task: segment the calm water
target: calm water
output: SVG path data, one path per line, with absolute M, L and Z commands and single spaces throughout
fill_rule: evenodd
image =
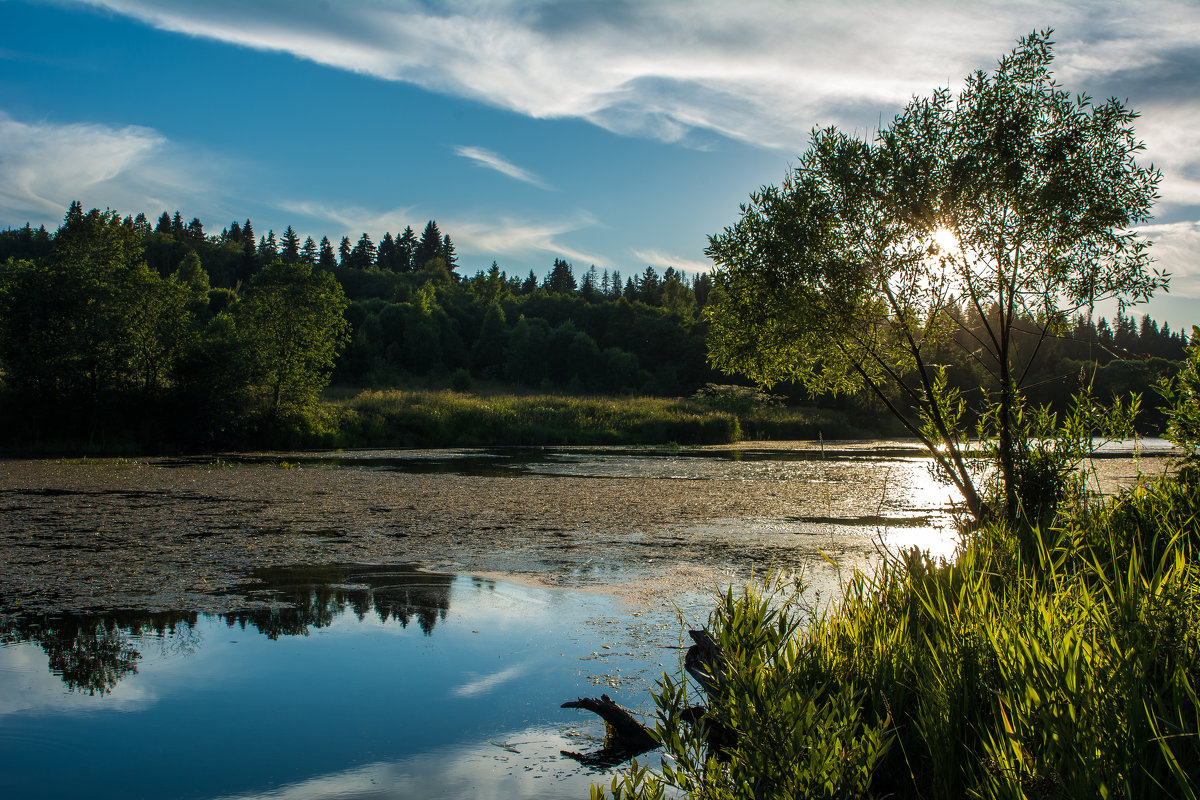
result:
M 604 724 L 592 714 L 558 707 L 565 700 L 607 692 L 630 707 L 647 706 L 646 685 L 678 659 L 679 626 L 673 619 L 644 613 L 634 616 L 601 595 L 531 588 L 511 583 L 434 574 L 396 567 L 275 569 L 261 573 L 260 598 L 289 601 L 294 607 L 221 615 L 124 613 L 9 622 L 0 651 L 0 796 L 11 798 L 183 798 L 586 797 L 588 783 L 604 777 L 559 754 L 560 750 L 587 751 L 600 747 Z
M 608 779 L 559 754 L 600 748 L 604 724 L 591 713 L 558 708 L 566 700 L 607 692 L 625 706 L 650 713 L 649 687 L 663 670 L 676 672 L 681 630 L 671 606 L 629 609 L 607 595 L 471 577 L 469 570 L 504 571 L 502 557 L 569 568 L 570 540 L 534 514 L 533 535 L 508 556 L 494 553 L 456 554 L 461 575 L 425 572 L 413 566 L 303 566 L 262 570 L 234 593 L 255 607 L 234 614 L 153 613 L 103 609 L 87 616 L 0 616 L 0 798 L 363 798 L 586 797 L 589 782 Z M 272 512 L 301 527 L 332 524 L 387 532 L 408 518 L 385 519 L 406 497 L 394 485 L 404 474 L 533 479 L 544 487 L 555 478 L 591 479 L 581 491 L 605 499 L 633 479 L 661 479 L 688 488 L 690 517 L 654 523 L 648 514 L 632 532 L 602 516 L 558 523 L 611 549 L 638 545 L 656 523 L 660 558 L 664 541 L 735 560 L 754 549 L 794 558 L 811 549 L 813 582 L 829 598 L 845 576 L 814 555 L 858 537 L 889 549 L 917 545 L 936 555 L 951 555 L 957 541 L 948 491 L 928 476 L 928 462 L 909 446 L 888 444 L 791 451 L 437 450 L 273 455 L 225 460 L 237 469 L 212 471 L 213 459 L 160 462 L 151 468 L 180 478 L 135 503 L 134 471 L 102 473 L 119 488 L 60 488 L 44 499 L 36 482 L 9 490 L 7 523 L 17 537 L 63 523 L 66 507 L 85 539 L 119 526 L 183 526 L 214 537 L 223 525 L 264 525 Z M 213 509 L 201 490 L 206 475 L 236 476 L 240 484 L 279 475 L 281 465 L 315 476 L 302 504 L 273 504 L 257 497 L 235 517 L 220 500 Z M 518 525 L 533 504 L 491 519 L 472 506 L 444 526 L 453 542 L 470 542 L 482 523 Z M 763 500 L 749 515 L 727 518 L 707 512 L 704 499 L 753 492 Z M 350 474 L 377 476 L 366 490 L 380 508 L 337 505 L 345 496 L 333 479 Z M 690 621 L 704 619 L 702 596 L 676 597 Z M 880 551 L 873 545 L 859 547 L 864 570 Z M 503 502 L 511 482 L 492 480 L 490 490 Z M 1130 455 L 1127 446 L 1112 448 L 1110 463 Z M 845 550 L 844 569 L 861 565 Z M 1166 444 L 1152 441 L 1141 446 L 1151 452 Z M 313 533 L 310 548 L 329 539 Z

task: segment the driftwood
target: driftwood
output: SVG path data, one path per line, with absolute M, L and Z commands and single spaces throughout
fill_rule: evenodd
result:
M 605 721 L 607 733 L 602 749 L 586 754 L 563 750 L 562 754 L 588 766 L 603 768 L 615 765 L 660 746 L 660 742 L 653 732 L 607 695 L 603 693 L 600 698 L 579 698 L 562 704 L 561 708 L 580 708 L 597 714 Z
M 653 730 L 648 728 L 606 694 L 602 694 L 600 698 L 582 698 L 562 704 L 561 708 L 576 708 L 592 711 L 605 720 L 607 732 L 603 747 L 599 750 L 584 754 L 563 750 L 561 754 L 593 768 L 607 768 L 657 748 L 661 744 Z M 688 631 L 694 642 L 685 655 L 684 668 L 699 684 L 712 701 L 726 677 L 723 652 L 718 644 L 706 630 Z M 710 747 L 718 748 L 730 743 L 729 733 L 722 725 L 711 727 L 708 733 Z M 707 706 L 695 706 L 681 711 L 680 718 L 684 721 L 693 724 L 699 723 L 707 713 Z

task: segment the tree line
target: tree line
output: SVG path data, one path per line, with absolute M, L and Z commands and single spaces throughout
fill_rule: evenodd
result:
M 145 216 L 84 209 L 76 201 L 56 232 L 29 226 L 0 232 L 0 366 L 10 421 L 9 435 L 28 440 L 131 438 L 201 446 L 235 443 L 276 427 L 320 425 L 318 396 L 330 381 L 349 388 L 493 385 L 556 393 L 690 395 L 708 383 L 728 381 L 709 364 L 709 307 L 718 296 L 709 275 L 650 268 L 631 276 L 592 265 L 578 272 L 567 260 L 555 258 L 545 274 L 510 275 L 496 263 L 464 276 L 450 236 L 430 220 L 419 237 L 410 226 L 376 245 L 367 233 L 334 247 L 328 237 L 301 239 L 292 227 L 257 237 L 249 219 L 208 235 L 202 221 L 164 212 L 152 227 Z M 1084 365 L 1093 365 L 1101 390 L 1144 389 L 1183 355 L 1186 337 L 1151 319 L 1119 315 L 1112 320 L 1058 320 L 1049 338 L 1047 320 L 1024 319 L 1015 336 L 1017 352 L 1037 353 L 1037 398 L 1054 403 L 1077 389 Z M 983 384 L 980 364 L 962 356 L 970 347 L 943 347 L 951 383 L 971 392 Z M 879 401 L 861 393 L 819 400 L 823 406 L 859 412 L 873 410 Z M 978 311 L 957 309 L 960 346 L 985 329 Z M 776 390 L 794 402 L 817 403 L 801 384 L 784 382 Z

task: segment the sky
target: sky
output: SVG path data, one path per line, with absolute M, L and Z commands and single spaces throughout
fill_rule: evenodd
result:
M 1147 147 L 1141 160 L 1163 171 L 1154 220 L 1143 226 L 1160 268 L 1172 274 L 1170 293 L 1134 310 L 1183 330 L 1200 321 L 1200 1 L 1124 2 L 584 2 L 412 2 L 401 0 L 0 0 L 0 228 L 60 223 L 70 201 L 156 218 L 163 211 L 201 218 L 210 234 L 250 217 L 258 234 L 292 225 L 303 237 L 381 236 L 435 220 L 456 245 L 460 273 L 471 274 L 496 262 L 510 274 L 545 273 L 556 258 L 629 275 L 670 266 L 692 273 L 707 268 L 707 237 L 734 223 L 752 190 L 780 182 L 805 148 L 812 127 L 833 125 L 868 138 L 915 96 L 956 87 L 975 69 L 991 70 L 1023 34 L 1054 28 L 1056 78 L 1070 92 L 1119 98 L 1141 113 L 1135 129 Z

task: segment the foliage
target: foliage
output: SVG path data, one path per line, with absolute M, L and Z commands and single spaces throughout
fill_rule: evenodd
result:
M 1200 325 L 1193 328 L 1192 342 L 1187 354 L 1185 363 L 1179 375 L 1172 379 L 1165 379 L 1158 385 L 1158 392 L 1168 404 L 1168 424 L 1164 435 L 1178 448 L 1183 451 L 1184 468 L 1194 470 L 1200 466 Z
M 795 379 L 817 394 L 871 390 L 930 451 L 944 477 L 960 490 L 972 514 L 981 521 L 995 511 L 1007 519 L 1018 514 L 1017 425 L 1030 366 L 1046 338 L 1064 329 L 1068 312 L 1110 297 L 1122 304 L 1144 300 L 1165 284 L 1165 276 L 1150 271 L 1147 244 L 1131 228 L 1148 217 L 1160 173 L 1137 165 L 1132 112 L 1114 99 L 1096 106 L 1086 97 L 1071 98 L 1050 76 L 1051 44 L 1048 32 L 1030 34 L 990 74 L 975 72 L 956 98 L 947 89 L 915 100 L 870 144 L 831 128 L 814 132 L 808 149 L 780 187 L 765 187 L 751 197 L 738 223 L 712 238 L 707 252 L 718 264 L 710 312 L 709 358 L 722 369 L 740 372 L 765 385 Z M 959 346 L 997 392 L 996 445 L 1002 492 L 998 510 L 987 505 L 965 456 L 962 431 L 955 427 L 959 404 L 946 397 L 939 356 L 947 345 Z M 1032 323 L 1035 334 L 1028 350 L 1018 350 L 1023 327 Z M 979 331 L 965 342 L 954 335 L 968 328 Z
M 349 327 L 343 315 L 348 303 L 340 286 L 333 276 L 301 262 L 285 263 L 277 262 L 266 267 L 256 275 L 241 301 L 234 307 L 233 317 L 240 341 L 251 365 L 252 380 L 260 391 L 265 413 L 269 419 L 303 414 L 317 405 L 320 392 L 328 383 L 338 353 L 346 343 Z
M 833 679 L 818 688 L 811 687 L 808 660 L 798 634 L 807 617 L 799 601 L 799 585 L 788 591 L 787 583 L 778 576 L 768 578 L 763 589 L 750 584 L 739 597 L 730 590 L 721 596 L 708 622 L 724 655 L 719 691 L 700 697 L 710 705 L 702 720 L 694 725 L 683 721 L 679 710 L 692 706 L 688 682 L 665 675 L 655 696 L 659 719 L 656 734 L 666 750 L 661 776 L 636 767 L 612 782 L 614 798 L 656 797 L 663 784 L 682 791 L 691 798 L 766 800 L 772 798 L 868 796 L 874 769 L 890 748 L 894 735 L 887 714 L 877 715 L 854 686 Z
M 886 563 L 873 578 L 855 575 L 837 606 L 804 628 L 795 615 L 795 594 L 765 599 L 753 586 L 743 596 L 723 595 L 709 625 L 728 655 L 729 691 L 714 699 L 717 717 L 735 730 L 734 744 L 717 753 L 706 750 L 707 729 L 682 722 L 689 693 L 682 679 L 665 677 L 656 694 L 660 717 L 657 729 L 671 755 L 660 772 L 637 767 L 613 780 L 615 797 L 661 797 L 666 786 L 682 788 L 689 797 L 798 796 L 953 798 L 1196 797 L 1200 787 L 1200 527 L 1200 482 L 1162 476 L 1099 505 L 1076 498 L 1059 518 L 1060 527 L 1031 530 L 1033 548 L 1022 547 L 1020 530 L 995 521 L 969 543 L 952 564 L 937 564 L 913 550 Z M 814 768 L 825 772 L 803 791 L 793 791 L 794 781 Z M 740 787 L 760 776 L 776 776 L 754 794 Z

